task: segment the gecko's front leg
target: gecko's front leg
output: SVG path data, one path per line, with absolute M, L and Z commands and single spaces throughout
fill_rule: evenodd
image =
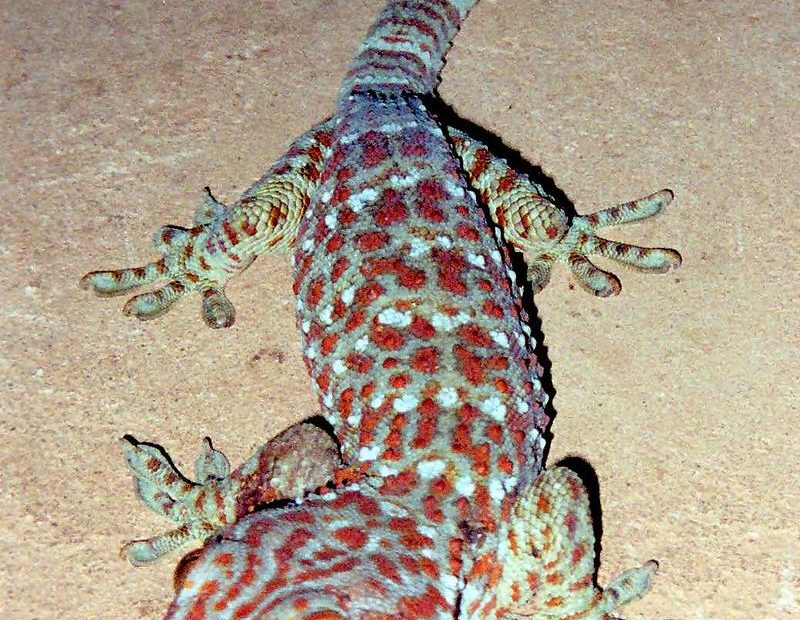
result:
M 301 218 L 318 186 L 323 163 L 327 159 L 334 123 L 330 120 L 319 124 L 299 138 L 262 178 L 230 208 L 208 196 L 195 217 L 195 227 L 188 229 L 167 225 L 156 232 L 154 244 L 165 256 L 142 267 L 90 272 L 83 277 L 80 285 L 102 296 L 118 296 L 159 281 L 169 281 L 156 290 L 134 296 L 124 305 L 124 314 L 144 320 L 156 318 L 168 311 L 177 301 L 195 292 L 202 296 L 204 322 L 213 328 L 231 327 L 235 318 L 235 310 L 223 291 L 228 281 L 252 263 L 261 254 L 292 248 Z M 667 190 L 589 215 L 569 217 L 538 184 L 512 169 L 503 159 L 492 154 L 486 146 L 453 127 L 447 129 L 456 155 L 461 159 L 466 177 L 479 195 L 495 224 L 501 228 L 508 242 L 524 254 L 534 293 L 545 287 L 556 262 L 566 262 L 583 288 L 601 297 L 618 294 L 622 288 L 616 275 L 596 267 L 590 258 L 601 256 L 640 270 L 662 273 L 681 265 L 681 255 L 673 249 L 644 247 L 607 240 L 597 234 L 600 229 L 653 217 L 672 201 L 672 193 Z
M 212 328 L 230 327 L 235 319 L 234 307 L 224 293 L 224 287 L 231 278 L 248 267 L 259 254 L 292 248 L 299 221 L 317 184 L 330 142 L 330 123 L 319 125 L 296 140 L 284 156 L 279 159 L 268 172 L 233 205 L 229 207 L 217 201 L 206 187 L 206 199 L 196 214 L 191 228 L 168 225 L 157 230 L 154 236 L 154 247 L 164 255 L 160 259 L 139 267 L 89 272 L 81 280 L 81 286 L 103 296 L 121 295 L 153 283 L 167 281 L 161 288 L 133 296 L 124 306 L 124 314 L 144 320 L 156 318 L 167 312 L 179 299 L 198 292 L 202 298 L 202 315 L 205 322 Z
M 494 220 L 503 230 L 506 240 L 524 255 L 528 268 L 528 273 L 534 292 L 538 292 L 548 284 L 553 266 L 558 262 L 566 263 L 582 287 L 597 296 L 606 297 L 618 294 L 622 290 L 618 277 L 595 266 L 590 258 L 603 257 L 633 268 L 654 273 L 663 273 L 681 265 L 681 255 L 673 249 L 645 247 L 607 240 L 597 233 L 604 228 L 630 223 L 655 216 L 672 201 L 673 193 L 666 188 L 648 196 L 591 214 L 575 216 L 571 220 L 540 185 L 510 167 L 503 159 L 493 155 L 487 147 L 459 130 L 450 128 L 449 132 L 456 154 L 461 158 L 465 173 Z

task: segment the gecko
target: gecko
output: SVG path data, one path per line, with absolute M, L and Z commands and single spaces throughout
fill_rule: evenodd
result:
M 195 540 L 203 544 L 178 562 L 167 619 L 409 620 L 414 619 L 611 619 L 620 607 L 646 593 L 658 565 L 652 560 L 622 573 L 603 590 L 595 582 L 595 542 L 587 492 L 578 474 L 563 466 L 545 467 L 548 398 L 520 290 L 526 285 L 536 294 L 545 286 L 556 263 L 566 263 L 581 286 L 600 297 L 620 293 L 619 278 L 591 262 L 597 256 L 650 272 L 665 272 L 682 262 L 676 250 L 635 246 L 600 237 L 601 228 L 650 218 L 673 200 L 669 189 L 589 215 L 570 217 L 540 184 L 514 169 L 487 146 L 430 112 L 447 49 L 476 0 L 390 0 L 358 49 L 339 92 L 332 117 L 300 136 L 261 179 L 232 206 L 217 201 L 209 189 L 191 227 L 163 226 L 153 238 L 162 258 L 140 267 L 89 272 L 80 284 L 105 297 L 164 282 L 159 288 L 130 297 L 123 312 L 144 321 L 160 316 L 182 298 L 199 293 L 204 321 L 212 328 L 231 327 L 236 313 L 224 290 L 226 283 L 264 253 L 292 251 L 297 317 L 304 359 L 319 401 L 319 416 L 291 427 L 266 444 L 235 470 L 207 438 L 196 463 L 195 482 L 181 473 L 161 447 L 126 435 L 121 441 L 138 495 L 148 508 L 176 523 L 174 530 L 125 544 L 121 553 L 135 565 L 147 564 Z M 525 257 L 528 282 L 519 286 L 510 262 L 512 251 Z

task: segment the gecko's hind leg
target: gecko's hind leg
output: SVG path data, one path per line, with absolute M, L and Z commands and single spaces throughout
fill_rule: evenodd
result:
M 132 472 L 138 496 L 152 511 L 168 518 L 178 525 L 174 530 L 145 539 L 132 541 L 123 546 L 121 554 L 135 565 L 142 565 L 158 559 L 171 551 L 194 541 L 202 541 L 256 509 L 274 501 L 299 498 L 331 481 L 340 463 L 337 444 L 326 432 L 310 423 L 300 423 L 288 429 L 267 443 L 232 473 L 227 458 L 212 446 L 208 438 L 204 439 L 203 450 L 196 463 L 197 482 L 191 481 L 178 471 L 166 451 L 154 445 L 140 442 L 129 435 L 122 439 L 122 445 L 128 465 Z
M 509 547 L 504 563 L 509 569 L 504 573 L 506 582 L 500 586 L 500 592 L 511 594 L 504 603 L 515 610 L 508 617 L 516 619 L 545 620 L 615 620 L 613 613 L 622 606 L 643 596 L 649 587 L 658 565 L 652 560 L 639 567 L 627 570 L 615 578 L 608 587 L 602 590 L 595 585 L 595 540 L 587 492 L 580 478 L 568 468 L 557 467 L 543 472 L 515 505 L 508 538 L 516 543 Z

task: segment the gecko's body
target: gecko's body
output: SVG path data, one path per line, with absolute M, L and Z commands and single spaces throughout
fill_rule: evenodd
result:
M 321 414 L 335 431 L 340 450 L 318 429 L 302 424 L 275 439 L 233 474 L 210 442 L 198 466 L 199 486 L 182 480 L 159 450 L 130 438 L 125 445 L 141 496 L 149 506 L 181 524 L 173 533 L 128 545 L 127 554 L 136 563 L 147 562 L 190 538 L 208 538 L 204 547 L 181 563 L 169 618 L 306 619 L 510 618 L 523 605 L 536 618 L 607 618 L 613 609 L 645 592 L 654 564 L 627 572 L 602 594 L 593 584 L 594 548 L 585 492 L 575 474 L 560 468 L 544 471 L 545 394 L 519 294 L 494 222 L 512 244 L 527 253 L 535 289 L 545 285 L 553 261 L 566 259 L 584 284 L 600 295 L 618 291 L 616 278 L 593 268 L 586 255 L 603 254 L 643 268 L 663 270 L 678 263 L 676 253 L 610 243 L 593 234 L 596 227 L 650 216 L 670 200 L 667 192 L 570 223 L 539 188 L 457 130 L 441 127 L 425 108 L 451 40 L 473 1 L 391 1 L 350 66 L 333 119 L 307 132 L 237 204 L 227 209 L 209 197 L 192 230 L 164 227 L 156 238 L 166 257 L 141 269 L 89 273 L 84 282 L 101 293 L 118 293 L 159 278 L 172 279 L 163 289 L 134 298 L 125 309 L 142 318 L 158 315 L 189 291 L 203 293 L 205 321 L 214 326 L 231 325 L 234 311 L 221 290 L 228 278 L 266 250 L 294 245 L 295 289 L 304 356 L 321 404 Z

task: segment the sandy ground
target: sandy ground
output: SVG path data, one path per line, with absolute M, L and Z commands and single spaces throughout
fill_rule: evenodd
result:
M 551 462 L 575 454 L 589 461 L 599 479 L 604 537 L 600 581 L 652 556 L 662 567 L 650 595 L 625 610 L 628 619 L 784 619 L 800 617 L 798 378 L 800 373 L 798 300 L 799 12 L 795 2 L 484 1 L 468 20 L 449 58 L 440 93 L 459 115 L 477 123 L 544 170 L 584 213 L 670 186 L 677 198 L 664 217 L 614 233 L 625 240 L 680 248 L 685 265 L 668 277 L 621 272 L 625 289 L 621 297 L 600 301 L 573 287 L 563 268 L 536 301 L 556 393 Z M 163 443 L 188 472 L 206 434 L 237 464 L 263 440 L 317 409 L 299 356 L 287 256 L 264 257 L 228 289 L 239 313 L 235 328 L 221 333 L 204 328 L 194 298 L 158 321 L 143 324 L 120 315 L 121 300 L 100 300 L 78 289 L 77 280 L 87 270 L 140 264 L 151 259 L 150 232 L 163 223 L 188 224 L 206 183 L 229 202 L 262 173 L 293 137 L 329 113 L 345 65 L 380 3 L 350 0 L 290 2 L 133 2 L 0 2 L 0 66 L 2 81 L 0 184 L 1 357 L 0 474 L 3 507 L 0 540 L 0 616 L 10 619 L 159 618 L 169 603 L 174 556 L 151 568 L 133 569 L 116 555 L 122 541 L 164 530 L 168 524 L 138 505 L 116 441 L 124 432 Z

